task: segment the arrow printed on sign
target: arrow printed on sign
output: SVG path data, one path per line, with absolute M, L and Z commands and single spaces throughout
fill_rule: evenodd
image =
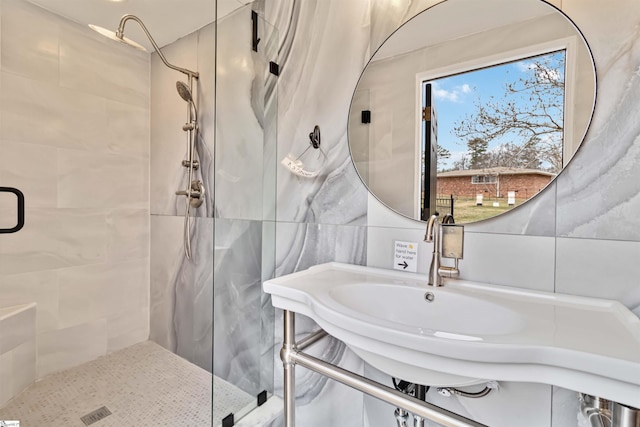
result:
M 398 265 L 403 267 L 403 269 L 405 269 L 409 266 L 405 260 L 403 263 L 398 263 Z

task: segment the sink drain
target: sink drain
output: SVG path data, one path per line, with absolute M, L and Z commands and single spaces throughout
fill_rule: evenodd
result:
M 431 292 L 426 292 L 424 296 L 424 299 L 428 302 L 433 302 L 435 298 L 435 295 Z

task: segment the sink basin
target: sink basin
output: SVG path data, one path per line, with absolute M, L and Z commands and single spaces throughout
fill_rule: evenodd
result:
M 487 300 L 446 288 L 426 289 L 422 287 L 373 283 L 359 283 L 357 284 L 336 286 L 328 292 L 329 297 L 347 310 L 351 310 L 354 317 L 360 317 L 364 320 L 377 321 L 399 329 L 418 334 L 438 335 L 451 339 L 460 339 L 470 341 L 481 341 L 483 335 L 496 335 L 514 333 L 524 328 L 525 324 L 523 317 L 513 310 Z M 424 297 L 428 293 L 430 297 Z
M 428 287 L 425 275 L 336 263 L 329 263 L 264 282 L 264 291 L 271 294 L 274 307 L 309 316 L 331 335 L 345 343 L 366 362 L 389 375 L 415 383 L 433 386 L 462 386 L 493 380 L 546 383 L 590 394 L 635 407 L 640 407 L 640 320 L 617 301 L 605 300 L 526 290 L 460 280 L 449 280 L 440 288 Z

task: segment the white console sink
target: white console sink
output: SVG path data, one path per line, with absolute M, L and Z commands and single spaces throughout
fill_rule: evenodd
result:
M 640 408 L 640 320 L 619 302 L 526 290 L 457 280 L 448 280 L 443 288 L 429 287 L 424 275 L 336 263 L 328 263 L 265 282 L 264 291 L 270 294 L 275 307 L 309 316 L 330 334 L 344 342 L 365 361 L 390 375 L 420 384 L 435 386 L 461 386 L 492 380 L 534 382 L 551 384 L 597 396 Z

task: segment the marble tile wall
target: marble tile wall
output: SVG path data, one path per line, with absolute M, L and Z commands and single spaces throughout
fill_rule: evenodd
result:
M 365 264 L 366 227 L 359 225 L 338 225 L 311 223 L 278 222 L 276 226 L 277 237 L 276 252 L 276 276 L 306 269 L 313 265 L 333 261 L 360 264 Z M 323 427 L 329 425 L 354 426 L 363 426 L 364 397 L 361 393 L 303 368 L 296 368 L 296 424 L 312 427 Z M 310 354 L 361 375 L 365 375 L 365 365 L 363 361 L 339 341 L 332 338 L 325 338 L 307 350 Z M 281 397 L 283 392 L 283 380 L 282 365 L 279 358 L 279 352 L 283 337 L 283 315 L 281 310 L 276 310 L 274 358 L 275 362 L 275 394 Z M 299 339 L 317 330 L 317 325 L 311 319 L 298 315 L 296 319 L 296 337 Z
M 264 1 L 256 1 L 219 20 L 218 25 L 216 99 L 216 159 L 215 166 L 216 194 L 214 300 L 214 372 L 252 395 L 264 390 L 273 392 L 273 371 L 274 313 L 269 300 L 261 291 L 262 281 L 273 276 L 275 269 L 275 177 L 275 163 L 278 101 L 276 92 L 277 78 L 269 72 L 269 61 L 277 61 L 278 33 L 264 18 Z M 258 12 L 258 52 L 252 51 L 251 11 Z
M 149 56 L 105 39 L 87 28 L 50 13 L 23 0 L 1 0 L 0 5 L 0 184 L 22 189 L 26 200 L 26 223 L 19 233 L 0 236 L 0 307 L 37 302 L 37 378 L 73 366 L 146 339 L 148 334 L 149 234 Z
M 640 309 L 636 261 L 640 247 L 638 207 L 640 190 L 640 129 L 636 118 L 640 108 L 640 47 L 638 31 L 640 12 L 634 0 L 595 1 L 565 0 L 550 2 L 561 9 L 579 26 L 593 51 L 597 73 L 597 105 L 592 124 L 582 148 L 559 179 L 531 202 L 510 214 L 466 227 L 468 246 L 461 269 L 465 278 L 537 289 L 618 299 L 639 315 Z M 391 248 L 395 239 L 421 242 L 425 227 L 397 215 L 369 196 L 350 163 L 346 135 L 349 106 L 356 82 L 371 53 L 405 20 L 440 0 L 423 0 L 351 2 L 311 0 L 279 0 L 266 3 L 266 18 L 281 31 L 278 132 L 278 161 L 290 152 L 300 154 L 306 146 L 306 135 L 316 123 L 323 129 L 323 144 L 328 158 L 317 178 L 299 178 L 280 166 L 277 171 L 276 276 L 303 269 L 312 264 L 339 258 L 335 250 L 342 251 L 345 261 L 392 269 Z M 451 399 L 444 403 L 437 395 L 429 397 L 464 414 L 495 426 L 521 425 L 522 415 L 517 411 L 501 416 L 506 405 L 526 412 L 538 408 L 531 425 L 578 426 L 576 393 L 545 385 L 508 383 L 494 397 L 473 402 Z M 298 422 L 304 425 L 331 425 L 328 419 L 340 419 L 340 425 L 380 427 L 394 425 L 391 409 L 375 401 L 355 396 L 350 401 L 341 394 L 340 386 L 327 384 L 302 371 L 298 376 L 297 399 Z M 385 380 L 385 376 L 351 357 L 350 352 L 328 339 L 313 350 L 354 369 Z M 306 318 L 299 322 L 298 333 L 312 330 L 316 326 Z M 280 391 L 282 369 L 276 357 L 275 373 L 276 392 Z M 351 405 L 363 406 L 365 418 L 353 414 Z M 276 342 L 280 342 L 280 314 L 276 315 Z M 426 255 L 418 270 L 425 272 L 428 264 Z M 616 265 L 613 275 L 600 265 Z M 363 232 L 344 235 L 355 226 Z M 422 254 L 431 250 L 421 243 Z
M 175 191 L 187 189 L 187 170 L 180 163 L 187 158 L 187 133 L 181 129 L 187 118 L 187 105 L 176 90 L 176 81 L 186 81 L 187 76 L 165 66 L 155 52 L 151 56 L 151 148 L 150 153 L 151 247 L 150 336 L 155 342 L 211 372 L 212 368 L 214 228 L 213 209 L 214 180 L 213 176 L 215 81 L 215 58 L 216 50 L 215 27 L 212 23 L 162 48 L 165 56 L 170 63 L 199 72 L 201 76 L 194 82 L 193 93 L 198 110 L 198 127 L 196 150 L 200 166 L 193 178 L 201 180 L 205 188 L 205 202 L 198 208 L 189 210 L 192 217 L 190 232 L 193 260 L 187 260 L 184 255 L 185 197 L 176 195 Z

